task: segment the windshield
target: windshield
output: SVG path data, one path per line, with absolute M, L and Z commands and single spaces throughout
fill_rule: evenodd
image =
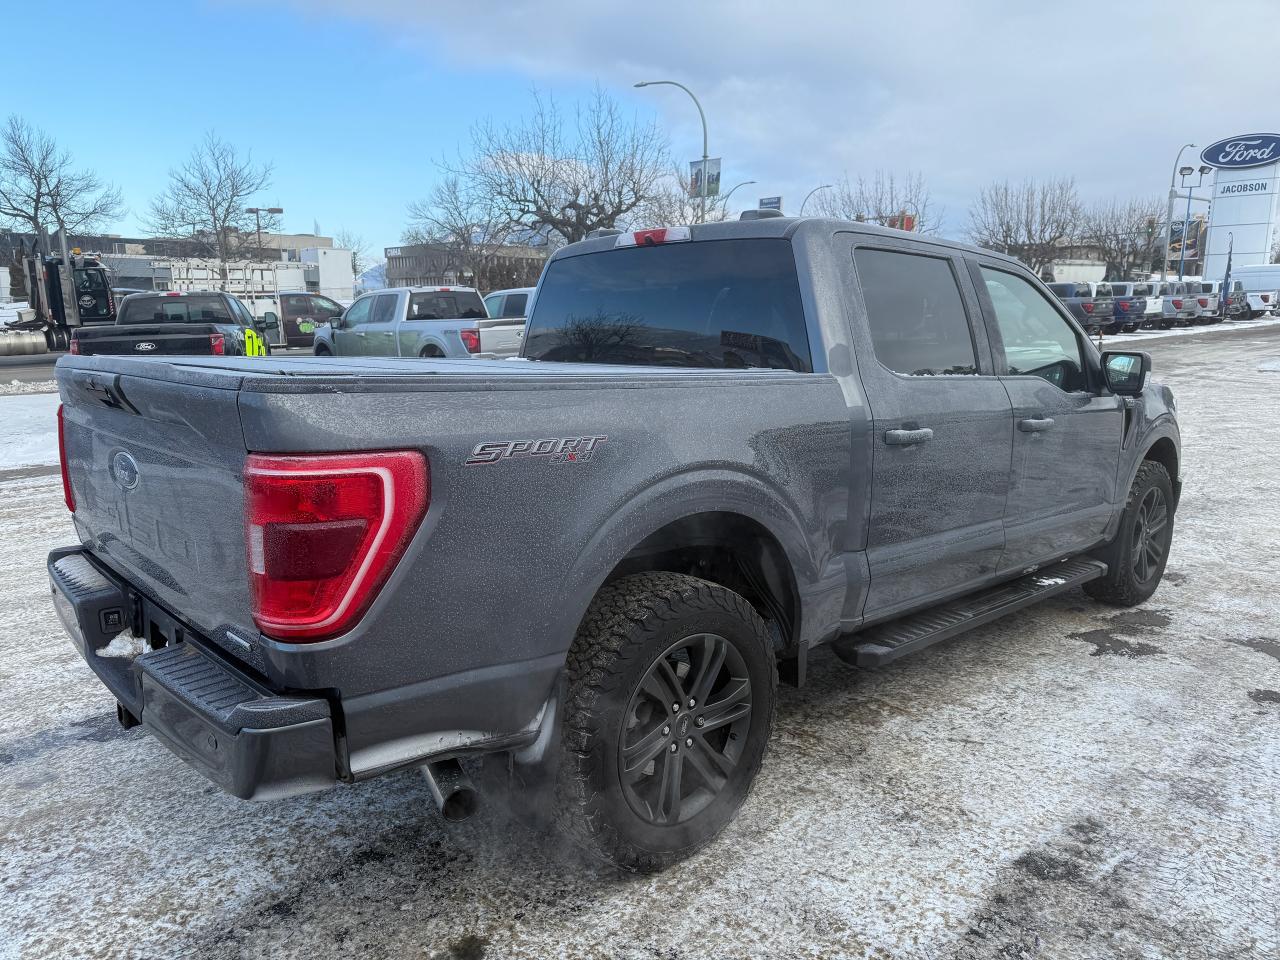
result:
M 106 289 L 105 273 L 100 269 L 90 268 L 92 269 L 79 268 L 74 271 L 75 283 L 77 291 L 86 292 L 102 291 Z
M 488 317 L 478 293 L 471 291 L 450 291 L 442 292 L 412 293 L 409 298 L 408 319 L 415 320 L 468 319 L 479 319 Z
M 744 239 L 677 243 L 610 250 L 556 260 L 547 269 L 530 317 L 524 356 L 538 360 L 723 368 L 770 367 L 810 372 L 812 363 L 794 258 L 789 241 L 782 239 Z
M 118 320 L 119 324 L 169 323 L 233 323 L 225 302 L 221 297 L 214 295 L 190 295 L 178 297 L 130 297 L 123 302 Z

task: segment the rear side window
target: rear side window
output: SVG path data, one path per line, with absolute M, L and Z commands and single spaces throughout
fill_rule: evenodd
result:
M 477 293 L 466 291 L 443 292 L 411 293 L 409 301 L 408 318 L 420 320 L 480 319 L 488 317 L 483 303 Z
M 393 321 L 397 297 L 395 294 L 378 295 L 374 300 L 370 323 L 389 323 Z
M 977 373 L 976 355 L 965 308 L 950 260 L 929 256 L 860 248 L 854 256 L 876 357 L 881 364 L 898 373 L 916 376 L 959 375 Z
M 525 316 L 526 307 L 528 295 L 523 293 L 507 295 L 504 304 L 501 315 L 504 318 L 519 318 Z
M 175 323 L 232 323 L 238 321 L 233 320 L 223 299 L 215 295 L 190 295 L 179 297 L 136 297 L 127 299 L 123 304 L 117 320 L 119 324 Z
M 528 325 L 524 357 L 537 360 L 737 369 L 759 367 L 811 372 L 812 361 L 793 252 L 786 239 L 760 238 L 686 242 L 616 249 L 555 260 L 546 269 Z

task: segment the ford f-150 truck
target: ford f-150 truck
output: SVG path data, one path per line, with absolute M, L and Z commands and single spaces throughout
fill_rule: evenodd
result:
M 517 355 L 521 344 L 517 333 L 523 329 L 523 319 L 490 318 L 477 292 L 468 287 L 437 287 L 433 288 L 392 288 L 361 296 L 339 317 L 314 329 L 314 351 L 317 356 L 378 356 L 438 358 L 471 357 L 503 358 Z
M 854 222 L 752 213 L 750 220 L 596 236 L 556 251 L 542 276 L 519 363 L 361 358 L 163 359 L 64 356 L 57 365 L 62 475 L 77 542 L 49 554 L 53 602 L 74 643 L 116 701 L 121 722 L 142 725 L 220 787 L 242 798 L 273 799 L 417 767 L 446 819 L 474 808 L 474 781 L 512 791 L 599 857 L 629 870 L 658 870 L 712 840 L 743 802 L 766 753 L 778 681 L 804 683 L 809 650 L 825 642 L 858 667 L 876 667 L 1076 585 L 1106 604 L 1141 604 L 1161 582 L 1181 486 L 1174 401 L 1141 352 L 1099 353 L 1056 297 L 1016 260 L 980 249 Z
M 181 291 L 134 293 L 121 300 L 114 325 L 82 326 L 73 331 L 69 352 L 80 355 L 151 355 L 266 356 L 270 349 L 263 335 L 266 329 L 264 322 L 254 318 L 237 298 L 226 293 L 211 291 L 179 292 Z

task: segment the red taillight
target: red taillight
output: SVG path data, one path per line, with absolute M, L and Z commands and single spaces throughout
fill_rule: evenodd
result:
M 1118 305 L 1121 312 L 1127 312 L 1130 306 L 1130 302 L 1121 300 L 1117 302 Z
M 1086 313 L 1091 314 L 1094 310 L 1094 304 L 1090 302 L 1085 302 L 1081 304 L 1083 309 Z
M 57 411 L 58 440 L 61 476 L 64 495 L 64 501 L 69 511 L 75 513 L 76 505 L 74 493 L 70 479 L 66 452 L 64 410 L 63 406 L 60 404 Z
M 343 455 L 293 456 L 249 455 L 245 469 L 245 521 L 252 614 L 262 632 L 289 642 L 311 642 L 342 634 L 362 616 L 399 560 L 427 510 L 430 498 L 429 468 L 424 457 L 414 450 Z
M 68 352 L 72 355 L 80 355 L 80 345 L 77 339 L 73 337 L 70 342 Z
M 1183 301 L 1180 299 L 1173 299 L 1172 304 L 1175 309 L 1182 309 L 1183 305 Z
M 1208 302 L 1208 298 L 1198 298 L 1198 304 L 1203 308 L 1207 308 L 1209 304 Z
M 209 334 L 211 354 L 218 356 L 225 355 L 225 341 L 224 334 Z
M 469 352 L 475 353 L 480 351 L 480 333 L 476 330 L 464 329 L 460 331 L 460 336 L 464 345 Z

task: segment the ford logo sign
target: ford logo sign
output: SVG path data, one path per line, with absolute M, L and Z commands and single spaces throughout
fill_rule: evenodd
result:
M 149 352 L 157 349 L 157 345 L 152 342 L 142 341 L 144 342 L 139 342 L 134 345 L 134 351 Z
M 113 455 L 110 465 L 110 474 L 119 487 L 124 490 L 132 490 L 138 485 L 140 477 L 138 465 L 132 456 L 127 451 L 118 451 Z
M 1245 168 L 1261 166 L 1280 162 L 1280 134 L 1270 134 L 1261 133 L 1233 137 L 1219 141 L 1206 147 L 1201 154 L 1201 159 L 1205 164 L 1219 168 Z

